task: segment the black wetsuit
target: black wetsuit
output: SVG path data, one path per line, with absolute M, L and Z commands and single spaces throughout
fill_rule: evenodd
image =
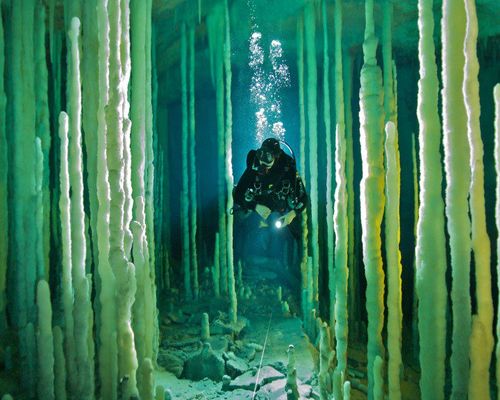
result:
M 292 224 L 296 225 L 299 219 L 300 213 L 305 209 L 307 202 L 307 195 L 301 179 L 296 170 L 295 161 L 281 150 L 272 167 L 266 172 L 259 170 L 259 162 L 256 158 L 256 150 L 251 150 L 247 156 L 247 167 L 233 191 L 234 202 L 245 210 L 255 210 L 255 205 L 260 204 L 266 206 L 272 211 L 284 214 L 294 209 L 297 215 Z M 292 232 L 294 227 L 290 227 Z

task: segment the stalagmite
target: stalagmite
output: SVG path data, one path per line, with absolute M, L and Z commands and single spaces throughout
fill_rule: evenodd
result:
M 307 112 L 309 147 L 310 197 L 311 230 L 310 237 L 312 250 L 313 282 L 313 302 L 315 306 L 319 303 L 319 243 L 318 220 L 318 163 L 317 154 L 318 150 L 317 113 L 317 67 L 316 56 L 315 33 L 315 7 L 313 2 L 306 4 L 305 11 L 305 34 L 307 77 Z
M 232 77 L 231 62 L 231 47 L 230 24 L 228 0 L 225 0 L 224 20 L 225 24 L 224 41 L 224 70 L 226 79 L 225 84 L 226 96 L 225 100 L 226 110 L 225 133 L 225 176 L 227 188 L 226 196 L 227 200 L 226 210 L 231 210 L 233 206 L 233 201 L 232 194 L 234 182 L 232 160 L 232 113 L 231 90 Z M 230 302 L 230 308 L 229 313 L 231 323 L 237 323 L 237 297 L 235 284 L 234 261 L 233 230 L 233 223 L 234 217 L 232 213 L 228 213 L 226 217 L 227 228 L 226 230 L 228 291 Z
M 144 54 L 144 50 L 146 45 L 146 32 L 145 28 L 147 11 L 147 1 L 143 0 L 131 0 L 130 4 L 131 10 L 131 43 L 132 47 L 131 62 L 132 73 L 131 78 L 131 109 L 130 107 L 132 125 L 131 132 L 131 150 L 132 154 L 131 161 L 133 197 L 144 196 L 145 190 L 144 186 L 145 182 L 145 146 L 146 124 L 146 58 Z M 134 203 L 134 218 L 136 218 L 138 205 Z
M 452 347 L 450 363 L 452 374 L 452 399 L 466 398 L 469 379 L 469 339 L 471 331 L 471 318 L 470 279 L 471 241 L 470 237 L 471 229 L 468 211 L 468 194 L 470 182 L 470 170 L 463 167 L 469 163 L 469 145 L 467 140 L 465 107 L 461 90 L 463 79 L 464 56 L 463 49 L 465 34 L 465 8 L 463 2 L 449 0 L 443 1 L 442 34 L 442 62 L 443 68 L 442 73 L 443 87 L 442 91 L 443 113 L 443 143 L 446 177 L 446 204 L 447 228 L 450 239 L 450 250 L 452 277 L 451 299 L 453 328 L 452 333 Z
M 41 141 L 41 146 L 43 154 L 43 171 L 41 183 L 42 193 L 41 207 L 36 211 L 42 214 L 42 221 L 41 230 L 43 234 L 39 239 L 39 245 L 42 251 L 42 261 L 37 263 L 39 270 L 43 270 L 43 275 L 47 280 L 49 277 L 49 260 L 50 238 L 50 197 L 49 186 L 50 180 L 49 153 L 51 144 L 49 115 L 48 92 L 48 74 L 46 61 L 45 34 L 45 5 L 39 2 L 36 7 L 35 15 L 34 58 L 36 79 L 35 83 L 36 109 L 36 120 L 37 136 Z
M 99 87 L 100 91 L 98 113 L 97 158 L 97 173 L 98 223 L 97 227 L 98 249 L 98 271 L 101 283 L 99 298 L 101 308 L 100 317 L 100 329 L 99 366 L 101 387 L 100 394 L 102 399 L 117 400 L 118 369 L 117 360 L 118 355 L 116 330 L 116 304 L 115 294 L 116 282 L 109 260 L 110 245 L 109 240 L 110 187 L 108 181 L 108 175 L 106 143 L 106 138 L 108 134 L 108 127 L 106 121 L 106 108 L 109 98 L 109 59 L 110 55 L 109 42 L 109 26 L 107 6 L 109 0 L 98 0 L 97 15 L 98 19 L 99 45 L 98 53 L 99 67 Z
M 332 377 L 332 372 L 331 370 L 335 353 L 331 347 L 328 326 L 325 322 L 320 325 L 319 350 L 319 371 L 318 375 L 320 395 L 321 400 L 328 400 L 333 392 L 335 397 L 336 392 L 334 392 Z
M 208 341 L 210 338 L 210 331 L 209 316 L 206 312 L 202 314 L 201 327 L 201 340 L 204 341 Z
M 182 172 L 181 209 L 182 248 L 182 259 L 184 274 L 184 288 L 186 300 L 190 300 L 192 296 L 190 244 L 189 202 L 189 177 L 188 154 L 188 110 L 187 66 L 187 40 L 186 25 L 183 23 L 181 33 L 181 61 L 180 66 L 181 70 L 182 120 Z
M 335 180 L 336 184 L 335 191 L 334 221 L 335 233 L 335 301 L 334 328 L 335 332 L 337 361 L 336 374 L 345 376 L 347 365 L 348 317 L 348 229 L 347 210 L 348 196 L 346 190 L 346 152 L 344 96 L 342 62 L 342 0 L 336 0 L 334 12 L 335 28 L 335 99 L 336 121 L 335 146 Z M 337 396 L 340 396 L 341 388 L 338 388 Z
M 62 330 L 58 325 L 53 328 L 54 366 L 54 384 L 55 400 L 66 400 L 67 397 L 66 392 L 66 366 L 64 354 L 64 346 L 63 342 L 64 338 Z
M 385 146 L 386 162 L 386 189 L 385 234 L 387 269 L 387 283 L 388 287 L 387 304 L 388 309 L 387 326 L 388 368 L 389 394 L 391 399 L 401 399 L 400 378 L 400 372 L 402 365 L 401 351 L 402 329 L 402 286 L 401 275 L 402 271 L 401 256 L 399 249 L 400 239 L 400 214 L 399 210 L 400 196 L 400 167 L 398 162 L 399 150 L 396 137 L 396 125 L 390 120 L 385 126 L 386 134 Z
M 466 16 L 466 26 L 464 50 L 465 59 L 463 84 L 462 88 L 467 116 L 467 134 L 470 146 L 470 158 L 471 180 L 469 192 L 469 206 L 471 217 L 472 248 L 474 256 L 475 272 L 477 315 L 473 317 L 472 332 L 470 341 L 471 349 L 471 359 L 469 393 L 469 398 L 488 399 L 490 395 L 489 384 L 489 371 L 492 351 L 494 346 L 493 329 L 493 309 L 490 264 L 490 240 L 487 232 L 486 223 L 483 154 L 483 145 L 480 126 L 480 107 L 478 73 L 479 69 L 476 46 L 477 46 L 478 26 L 475 1 L 467 0 L 465 4 Z
M 493 94 L 495 106 L 495 116 L 494 127 L 495 133 L 494 148 L 496 179 L 496 194 L 495 217 L 497 230 L 500 231 L 500 84 L 497 83 L 494 88 L 494 92 Z M 496 381 L 498 386 L 500 382 L 500 341 L 497 341 L 495 352 L 496 358 Z M 496 266 L 497 272 L 497 283 L 500 288 L 500 274 L 498 273 L 500 266 L 500 255 L 497 254 L 497 262 Z M 497 319 L 496 330 L 497 337 L 500 337 L 500 319 Z M 497 248 L 500 248 L 500 235 L 497 239 Z
M 86 252 L 85 215 L 83 201 L 83 165 L 81 141 L 81 89 L 80 70 L 79 39 L 80 21 L 76 18 L 72 18 L 69 36 L 71 44 L 71 60 L 69 72 L 69 119 L 70 138 L 69 147 L 69 174 L 71 195 L 70 199 L 71 219 L 71 268 L 74 292 L 73 318 L 74 318 L 75 357 L 78 374 L 78 386 L 76 395 L 83 399 L 90 398 L 93 394 L 93 381 L 91 381 L 93 365 L 93 361 L 89 359 L 89 352 L 87 340 L 89 327 L 88 321 L 90 302 L 89 295 L 89 283 L 85 274 Z
M 442 169 L 439 151 L 441 129 L 438 114 L 438 84 L 433 37 L 434 21 L 432 11 L 433 0 L 418 0 L 418 10 L 420 78 L 418 84 L 418 102 L 417 113 L 419 124 L 419 136 L 421 172 L 420 177 L 420 202 L 416 249 L 416 286 L 419 304 L 418 309 L 418 321 L 420 340 L 420 352 L 419 356 L 421 369 L 420 387 L 422 398 L 439 400 L 444 398 L 445 348 L 446 326 L 445 322 L 446 302 L 445 268 L 446 264 L 443 205 L 441 193 Z
M 193 293 L 195 298 L 198 298 L 199 294 L 198 264 L 197 243 L 197 184 L 196 161 L 195 149 L 196 141 L 195 116 L 195 28 L 191 27 L 188 34 L 189 72 L 189 122 L 188 145 L 189 167 L 189 195 L 190 217 L 190 226 L 189 230 L 190 238 L 190 246 L 191 264 L 193 283 Z
M 3 79 L 0 79 L 0 237 L 7 238 L 9 226 L 8 221 L 8 198 L 7 194 L 8 182 L 8 166 L 6 128 L 6 104 L 7 100 L 5 92 Z M 8 240 L 0 240 L 0 336 L 5 331 L 7 322 L 6 319 L 6 313 L 7 299 L 6 294 L 7 272 L 7 262 Z M 5 68 L 4 39 L 4 31 L 2 17 L 2 11 L 0 8 L 0 76 L 3 77 Z
M 220 247 L 219 242 L 219 233 L 217 232 L 215 233 L 214 250 L 214 263 L 213 270 L 212 274 L 213 280 L 214 293 L 216 297 L 219 297 L 221 292 L 220 289 L 220 272 L 219 251 Z
M 334 205 L 332 199 L 333 198 L 332 177 L 333 166 L 332 153 L 331 120 L 330 99 L 330 68 L 328 36 L 327 9 L 326 0 L 322 0 L 322 7 L 323 48 L 323 98 L 325 137 L 326 163 L 326 229 L 327 257 L 326 264 L 328 272 L 329 302 L 330 309 L 329 318 L 329 322 L 330 326 L 334 326 L 335 322 L 334 310 L 335 304 L 335 295 L 334 251 L 335 247 L 332 245 L 334 242 Z
M 140 400 L 154 400 L 154 376 L 153 372 L 154 372 L 152 361 L 147 357 L 141 364 L 139 372 L 141 376 L 140 380 L 143 382 L 143 390 L 141 390 L 141 395 Z
M 45 399 L 50 400 L 54 399 L 54 340 L 52 330 L 52 307 L 50 299 L 50 290 L 46 280 L 40 280 L 37 285 L 38 326 L 37 340 L 38 356 L 38 378 L 37 383 L 38 389 L 37 391 L 39 399 Z
M 383 127 L 382 91 L 381 72 L 376 62 L 376 50 L 378 41 L 374 33 L 373 0 L 367 0 L 365 4 L 366 23 L 363 47 L 364 55 L 364 64 L 361 71 L 360 108 L 360 135 L 362 162 L 363 171 L 360 192 L 363 249 L 363 258 L 367 283 L 366 298 L 366 306 L 368 317 L 368 399 L 373 399 L 374 393 L 375 373 L 374 364 L 376 357 L 384 358 L 384 350 L 381 334 L 384 323 L 384 274 L 382 262 L 380 233 L 385 201 L 384 192 Z
M 286 380 L 287 400 L 299 400 L 299 395 L 297 381 L 297 371 L 295 366 L 296 362 L 295 352 L 295 348 L 293 345 L 289 345 L 287 352 L 288 363 L 287 366 L 287 376 Z

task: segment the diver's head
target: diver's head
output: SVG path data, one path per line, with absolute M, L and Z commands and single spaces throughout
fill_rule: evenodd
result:
M 263 141 L 261 147 L 257 151 L 256 156 L 258 164 L 258 170 L 260 174 L 267 173 L 271 169 L 280 153 L 280 145 L 278 140 L 273 138 L 269 138 Z

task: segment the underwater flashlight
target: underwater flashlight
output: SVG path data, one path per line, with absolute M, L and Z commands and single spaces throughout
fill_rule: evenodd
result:
M 275 223 L 275 227 L 278 229 L 282 228 L 283 224 L 281 220 L 277 220 Z

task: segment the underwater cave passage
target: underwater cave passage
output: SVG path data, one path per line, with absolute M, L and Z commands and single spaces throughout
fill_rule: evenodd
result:
M 495 0 L 272 0 L 0 0 L 0 177 L 0 399 L 79 399 L 127 400 L 202 399 L 488 399 L 497 397 L 500 373 L 498 254 L 500 222 L 500 3 Z

